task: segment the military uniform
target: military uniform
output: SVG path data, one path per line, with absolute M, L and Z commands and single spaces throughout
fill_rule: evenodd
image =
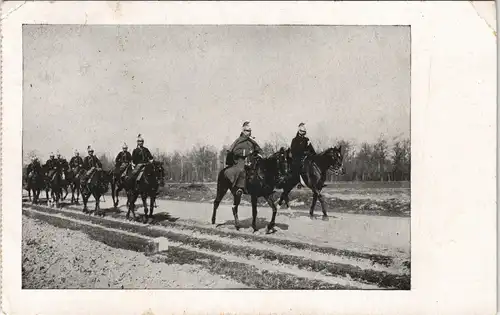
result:
M 251 138 L 250 134 L 245 134 L 245 131 L 250 132 L 249 123 L 245 122 L 243 126 L 244 130 L 237 139 L 233 142 L 228 151 L 232 158 L 233 165 L 228 168 L 225 172 L 226 177 L 230 180 L 233 186 L 243 190 L 244 193 L 246 190 L 246 177 L 245 166 L 247 157 L 255 153 L 262 154 L 263 152 L 259 145 Z M 249 130 L 245 130 L 246 126 Z
M 83 159 L 79 156 L 75 156 L 71 158 L 69 164 L 72 170 L 73 169 L 78 168 L 83 166 Z
M 92 179 L 92 177 L 95 173 L 96 169 L 101 168 L 102 168 L 102 164 L 98 158 L 94 155 L 90 155 L 90 152 L 94 153 L 93 152 L 89 145 L 88 151 L 89 155 L 84 158 L 83 163 L 83 168 L 87 171 L 82 179 L 82 184 L 85 185 L 89 182 L 88 181 Z
M 292 140 L 290 148 L 290 152 L 292 156 L 292 164 L 290 169 L 291 173 L 290 175 L 297 180 L 299 180 L 299 177 L 302 166 L 304 160 L 307 156 L 316 154 L 316 153 L 309 139 L 306 135 L 305 125 L 302 122 L 299 126 L 299 130 L 296 135 Z
M 35 170 L 40 171 L 41 166 L 39 161 L 37 160 L 39 159 L 35 159 L 27 166 L 26 173 L 28 178 L 31 178 L 32 176 L 32 174 Z
M 152 153 L 151 155 L 150 150 L 145 147 L 141 145 L 145 142 L 144 141 L 139 133 L 137 141 L 138 146 L 133 150 L 132 155 L 132 162 L 134 166 L 134 168 L 131 174 L 131 179 L 139 179 L 138 174 L 139 176 L 142 171 L 145 163 L 149 163 L 153 158 Z
M 51 158 L 46 162 L 45 166 L 47 170 L 47 174 L 50 179 L 52 179 L 53 175 L 54 175 L 58 168 L 58 162 L 52 155 Z
M 132 161 L 132 156 L 130 152 L 126 151 L 122 151 L 120 152 L 119 152 L 115 159 L 115 175 L 118 176 L 124 172 L 127 167 Z

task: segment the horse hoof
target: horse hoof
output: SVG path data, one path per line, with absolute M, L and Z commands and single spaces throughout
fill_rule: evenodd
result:
M 268 226 L 266 233 L 267 234 L 272 234 L 276 232 L 277 231 L 274 227 L 270 228 Z
M 323 215 L 322 218 L 323 221 L 329 221 L 329 216 L 327 215 Z

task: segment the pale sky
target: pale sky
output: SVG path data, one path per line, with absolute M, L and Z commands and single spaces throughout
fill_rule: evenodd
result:
M 288 142 L 294 137 L 299 123 L 305 122 L 312 142 L 322 139 L 346 139 L 359 143 L 364 141 L 373 142 L 383 133 L 387 138 L 410 136 L 410 28 L 403 26 L 93 26 L 59 25 L 24 25 L 23 30 L 24 79 L 23 86 L 23 151 L 37 150 L 45 160 L 49 152 L 59 150 L 67 158 L 71 157 L 75 148 L 85 155 L 87 145 L 91 144 L 98 155 L 105 153 L 115 156 L 124 141 L 133 149 L 139 132 L 144 138 L 146 147 L 164 151 L 187 150 L 197 143 L 212 145 L 218 148 L 229 144 L 239 135 L 243 121 L 251 121 L 254 136 L 259 144 L 273 137 L 272 133 L 280 133 Z

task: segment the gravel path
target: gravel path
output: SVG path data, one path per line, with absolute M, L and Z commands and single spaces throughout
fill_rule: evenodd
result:
M 23 289 L 41 289 L 116 288 L 132 289 L 151 288 L 161 289 L 168 288 L 180 288 L 184 289 L 193 288 L 244 288 L 245 286 L 232 280 L 210 274 L 196 266 L 159 263 L 154 263 L 141 253 L 113 248 L 88 238 L 84 233 L 57 228 L 42 222 L 22 216 L 22 251 L 23 255 L 22 272 L 22 283 Z

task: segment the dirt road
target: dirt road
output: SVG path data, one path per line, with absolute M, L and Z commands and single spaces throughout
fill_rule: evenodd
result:
M 141 253 L 113 248 L 91 239 L 85 233 L 69 230 L 56 228 L 48 224 L 23 216 L 22 243 L 23 252 L 22 279 L 23 288 L 38 289 L 48 288 L 53 289 L 64 288 L 68 289 L 89 288 L 119 288 L 128 289 L 155 288 L 159 289 L 170 288 L 245 288 L 246 286 L 228 278 L 210 274 L 198 266 L 186 264 L 182 265 L 177 264 L 155 263 Z
M 388 217 L 329 212 L 331 216 L 327 222 L 321 219 L 321 210 L 316 210 L 317 219 L 311 220 L 308 215 L 308 211 L 280 209 L 276 218 L 278 232 L 270 237 L 301 241 L 319 245 L 366 252 L 375 252 L 408 258 L 410 253 L 410 217 Z M 167 214 L 169 219 L 181 223 L 194 224 L 212 228 L 217 228 L 209 224 L 212 213 L 212 204 L 206 203 L 188 202 L 160 199 L 154 213 L 166 218 Z M 216 229 L 225 229 L 234 230 L 231 206 L 222 203 L 217 212 L 217 224 L 224 224 Z M 239 217 L 243 227 L 240 232 L 253 234 L 251 227 L 251 207 L 244 203 L 239 208 Z M 259 207 L 258 218 L 258 228 L 264 229 L 271 216 L 271 209 L 267 207 Z M 111 196 L 105 196 L 105 202 L 101 202 L 103 208 L 112 208 Z M 127 210 L 124 204 L 126 199 L 121 196 L 118 210 L 124 214 Z M 141 203 L 137 202 L 137 213 L 144 213 Z M 262 234 L 264 230 L 257 233 Z

